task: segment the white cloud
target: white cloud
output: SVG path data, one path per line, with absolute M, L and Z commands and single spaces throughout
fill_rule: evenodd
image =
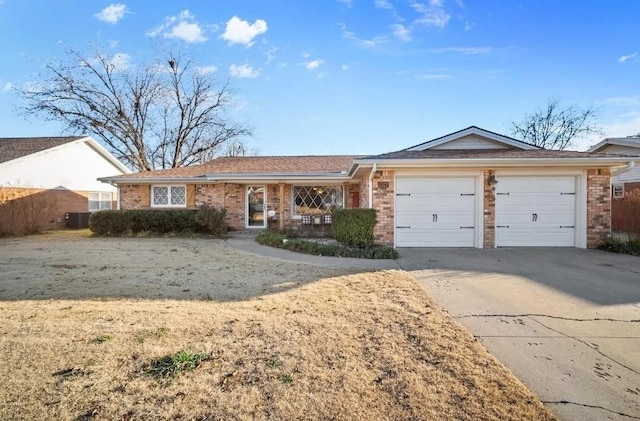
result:
M 394 6 L 387 0 L 375 0 L 374 4 L 376 8 L 381 9 L 394 9 Z
M 324 62 L 324 60 L 320 59 L 317 59 L 303 63 L 307 70 L 315 70 L 321 66 Z
M 464 29 L 466 31 L 473 29 L 473 27 L 476 25 L 474 24 L 470 24 L 472 23 L 465 22 Z
M 232 64 L 229 68 L 229 72 L 232 77 L 243 78 L 255 78 L 261 75 L 259 71 L 246 64 L 238 65 Z
M 121 20 L 128 11 L 126 5 L 118 3 L 113 3 L 108 6 L 102 10 L 98 13 L 94 14 L 94 17 L 104 22 L 111 24 L 117 24 L 119 20 Z
M 203 26 L 195 20 L 195 16 L 188 10 L 184 10 L 177 15 L 166 17 L 163 23 L 147 33 L 148 36 L 153 37 L 160 35 L 170 38 L 180 39 L 188 43 L 204 42 L 208 39 L 204 34 Z
M 443 80 L 454 79 L 453 75 L 445 73 L 422 73 L 424 74 L 420 74 L 416 75 L 416 78 L 422 80 Z
M 429 4 L 415 1 L 411 3 L 412 8 L 417 12 L 419 16 L 415 21 L 416 24 L 428 26 L 442 27 L 446 26 L 452 16 L 444 8 L 442 0 L 430 0 Z
M 370 39 L 366 39 L 360 38 L 352 31 L 348 30 L 346 24 L 342 23 L 337 24 L 341 29 L 342 34 L 342 38 L 349 40 L 355 43 L 356 45 L 367 48 L 372 48 L 378 46 L 387 42 L 388 38 L 385 36 L 377 36 Z
M 618 61 L 621 63 L 623 63 L 631 59 L 635 58 L 638 54 L 639 53 L 635 52 L 629 55 L 624 55 L 620 57 Z
M 353 5 L 353 0 L 338 0 L 339 2 L 344 4 L 345 6 L 350 7 Z
M 13 84 L 9 82 L 7 82 L 3 85 L 2 90 L 3 92 L 7 92 L 12 90 L 13 88 Z
M 109 40 L 109 44 L 110 48 L 112 48 L 113 49 L 117 47 L 118 43 L 118 41 L 116 40 Z
M 245 20 L 243 20 L 236 16 L 234 16 L 227 21 L 225 32 L 224 32 L 221 37 L 229 42 L 229 44 L 242 44 L 250 47 L 253 43 L 253 39 L 257 36 L 266 33 L 268 28 L 266 20 L 258 19 L 252 24 Z
M 342 65 L 341 66 L 341 70 L 346 71 L 348 71 L 350 67 L 348 65 L 344 64 Z
M 217 71 L 219 69 L 214 65 L 210 65 L 206 66 L 199 66 L 194 68 L 194 71 L 199 74 L 203 75 L 213 73 Z
M 131 59 L 131 55 L 124 53 L 116 53 L 110 58 L 109 62 L 113 67 L 115 71 L 122 71 L 127 69 L 132 66 Z
M 411 31 L 405 25 L 401 24 L 394 24 L 391 26 L 394 36 L 399 39 L 406 42 L 411 41 Z
M 301 57 L 305 58 L 309 58 L 311 55 L 311 54 L 307 52 L 303 52 L 301 55 Z

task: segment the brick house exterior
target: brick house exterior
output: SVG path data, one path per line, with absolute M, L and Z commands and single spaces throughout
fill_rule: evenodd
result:
M 611 233 L 611 170 L 627 165 L 633 157 L 590 152 L 555 151 L 544 150 L 510 138 L 474 127 L 399 151 L 375 156 L 230 157 L 219 158 L 199 166 L 134 174 L 102 179 L 119 185 L 122 209 L 162 208 L 174 192 L 179 200 L 178 207 L 195 208 L 203 204 L 226 208 L 229 225 L 237 230 L 271 227 L 284 230 L 301 230 L 307 224 L 328 224 L 323 217 L 336 207 L 371 207 L 377 211 L 377 224 L 374 229 L 375 242 L 399 247 L 414 246 L 439 246 L 439 239 L 453 247 L 481 247 L 488 248 L 515 245 L 595 247 Z M 157 191 L 161 201 L 155 204 L 153 191 Z M 261 217 L 253 222 L 255 214 Z
M 36 138 L 0 138 L 0 233 L 16 235 L 50 229 L 64 228 L 66 224 L 65 215 L 72 212 L 86 212 L 108 208 L 116 208 L 118 188 L 99 182 L 97 178 L 107 172 L 111 174 L 129 174 L 129 170 L 90 137 L 38 137 Z

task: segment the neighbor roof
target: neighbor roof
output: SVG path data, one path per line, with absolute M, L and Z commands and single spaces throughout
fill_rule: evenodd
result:
M 404 150 L 411 150 L 411 151 L 428 149 L 471 135 L 480 136 L 495 142 L 515 147 L 521 149 L 531 150 L 532 149 L 540 149 L 539 147 L 517 139 L 474 126 L 471 126 L 466 128 L 410 147 Z
M 640 137 L 627 137 L 623 138 L 607 138 L 595 145 L 587 150 L 591 152 L 596 152 L 602 149 L 608 145 L 614 145 L 635 147 L 640 148 Z
M 208 178 L 224 178 L 224 176 L 256 175 L 275 176 L 318 175 L 346 175 L 352 166 L 353 160 L 360 156 L 329 155 L 327 156 L 262 156 L 240 157 L 220 157 L 200 165 L 144 172 L 106 178 L 103 180 L 115 181 L 130 180 L 161 179 Z
M 35 137 L 13 138 L 0 138 L 0 163 L 2 163 L 23 157 L 29 155 L 67 143 L 84 138 L 83 136 L 73 136 L 71 137 Z
M 619 157 L 635 157 L 630 155 L 609 154 L 605 153 L 569 151 L 549 150 L 542 149 L 528 150 L 498 149 L 478 149 L 456 150 L 428 149 L 418 151 L 408 150 L 404 150 L 368 157 L 364 160 L 406 159 L 505 159 L 524 158 L 528 159 L 543 158 L 596 158 Z

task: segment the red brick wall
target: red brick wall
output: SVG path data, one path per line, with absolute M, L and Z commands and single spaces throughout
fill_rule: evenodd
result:
M 611 203 L 610 180 L 610 173 L 608 169 L 591 169 L 587 171 L 587 248 L 594 248 L 601 244 L 602 240 L 610 236 L 611 228 Z
M 393 245 L 394 239 L 394 193 L 395 189 L 394 182 L 394 171 L 388 170 L 375 171 L 373 181 L 373 208 L 376 209 L 377 224 L 374 228 L 374 241 L 379 244 Z
M 628 206 L 628 195 L 633 192 L 636 191 L 640 192 L 640 182 L 635 182 L 633 183 L 625 183 L 624 185 L 625 197 L 620 199 L 613 198 L 611 206 L 612 218 L 612 230 L 618 232 L 629 232 L 634 229 L 632 226 L 631 221 L 625 219 L 624 211 L 625 206 Z
M 52 189 L 48 190 L 27 188 L 0 187 L 0 233 L 19 235 L 27 233 L 34 227 L 39 231 L 54 229 L 60 229 L 65 227 L 65 212 L 88 212 L 88 192 L 84 191 L 56 190 Z
M 120 209 L 146 209 L 150 207 L 150 186 L 145 184 L 135 185 L 128 184 L 124 185 L 119 185 L 120 199 Z

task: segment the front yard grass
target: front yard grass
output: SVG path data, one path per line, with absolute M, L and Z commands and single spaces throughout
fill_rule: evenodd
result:
M 409 275 L 398 270 L 326 278 L 285 291 L 236 302 L 169 300 L 26 300 L 1 302 L 0 367 L 0 419 L 405 419 L 501 419 L 554 419 L 541 402 L 478 342 L 434 302 Z

